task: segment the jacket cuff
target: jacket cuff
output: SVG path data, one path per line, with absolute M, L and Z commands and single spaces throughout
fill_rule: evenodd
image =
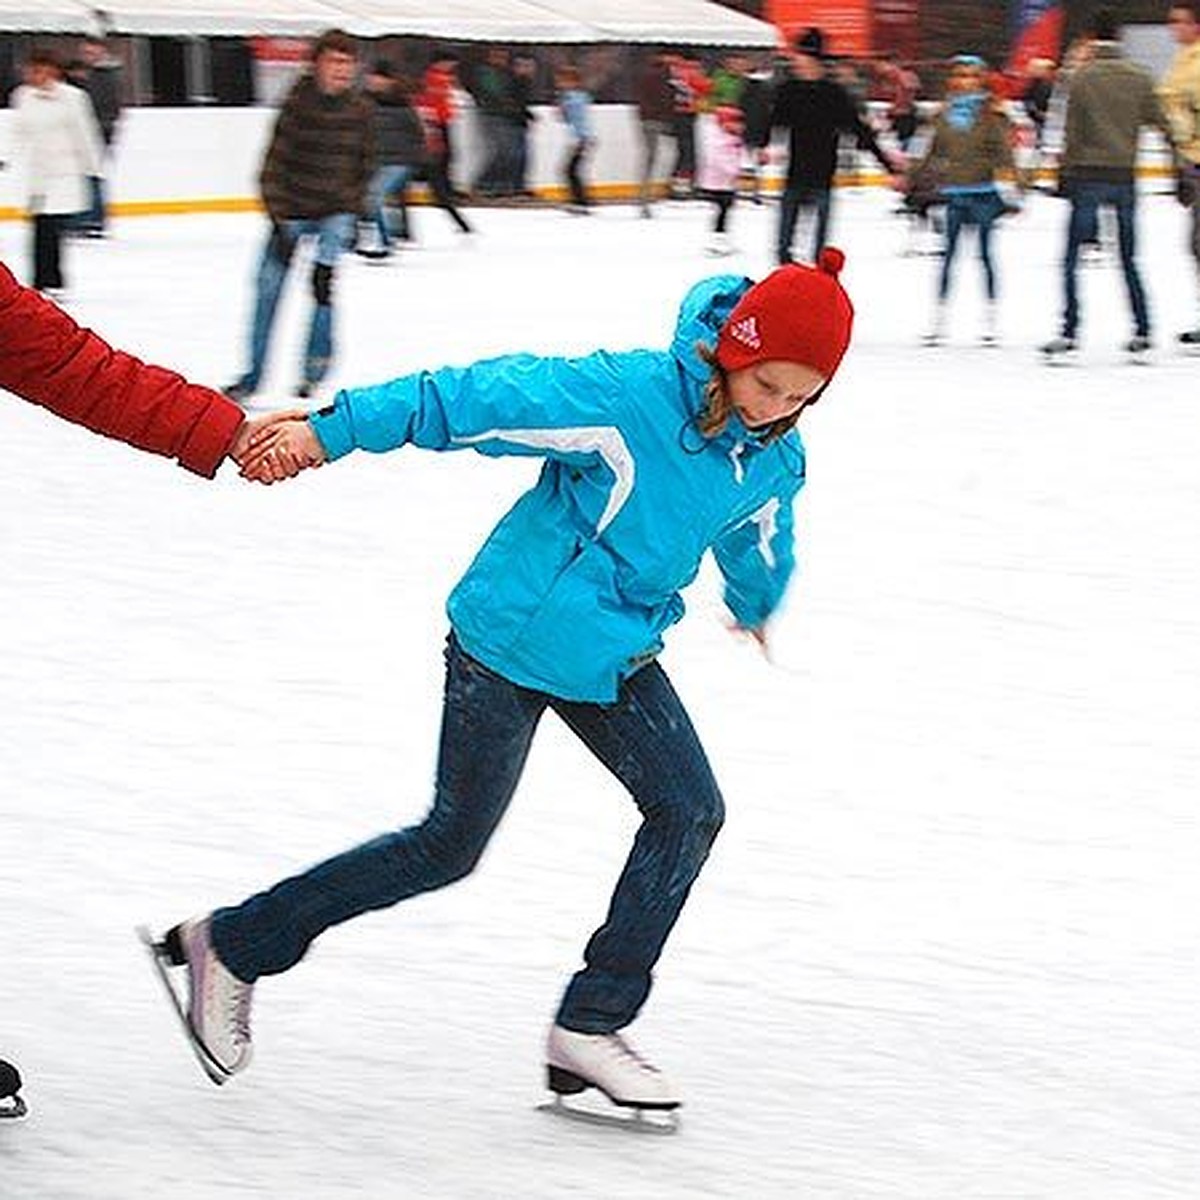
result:
M 311 414 L 308 419 L 329 461 L 336 460 L 356 448 L 351 417 L 344 392 L 338 392 L 331 405 Z
M 200 420 L 195 423 L 178 455 L 180 466 L 211 480 L 227 454 L 245 417 L 241 408 L 226 397 L 213 391 L 209 405 L 205 410 Z

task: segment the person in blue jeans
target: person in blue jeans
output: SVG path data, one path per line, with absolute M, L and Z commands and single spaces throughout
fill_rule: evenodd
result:
M 372 103 L 353 90 L 358 61 L 356 44 L 345 32 L 330 29 L 314 44 L 311 70 L 300 77 L 279 112 L 260 178 L 264 206 L 272 227 L 258 263 L 255 302 L 249 340 L 249 367 L 225 392 L 239 403 L 245 402 L 258 390 L 266 367 L 278 303 L 297 247 L 308 238 L 315 242 L 311 278 L 313 309 L 296 392 L 308 397 L 327 374 L 333 356 L 334 274 L 338 259 L 351 243 L 374 169 L 374 128 Z
M 374 102 L 376 169 L 368 190 L 368 215 L 375 228 L 377 238 L 375 246 L 357 246 L 357 254 L 368 259 L 381 260 L 388 258 L 395 240 L 411 241 L 407 197 L 407 188 L 417 170 L 427 162 L 426 140 L 423 125 L 411 102 L 411 85 L 407 79 L 397 78 L 393 66 L 386 60 L 378 60 L 367 75 L 367 89 Z
M 1064 146 L 1060 170 L 1060 188 L 1069 199 L 1071 208 L 1063 266 L 1065 300 L 1060 335 L 1041 346 L 1043 354 L 1050 362 L 1068 359 L 1076 351 L 1080 319 L 1077 271 L 1081 247 L 1094 236 L 1101 206 L 1115 210 L 1121 266 L 1133 316 L 1134 332 L 1125 349 L 1137 358 L 1151 349 L 1151 315 L 1136 259 L 1136 166 L 1141 128 L 1156 126 L 1171 144 L 1171 133 L 1149 72 L 1125 59 L 1120 43 L 1120 25 L 1112 8 L 1099 8 L 1092 18 L 1092 51 L 1089 59 L 1073 76 L 1067 101 Z
M 938 346 L 945 338 L 947 310 L 954 264 L 963 230 L 973 226 L 977 231 L 987 304 L 980 339 L 984 345 L 996 344 L 998 284 L 992 249 L 994 224 L 1008 210 L 999 189 L 1001 175 L 1015 175 L 1008 120 L 1000 110 L 988 85 L 985 60 L 973 54 L 960 54 L 953 59 L 944 106 L 934 124 L 929 144 L 921 161 L 912 166 L 912 178 L 920 179 L 926 172 L 939 181 L 938 191 L 945 204 L 944 250 L 933 322 L 924 339 L 925 345 Z
M 419 825 L 384 834 L 236 904 L 175 926 L 159 944 L 162 959 L 187 971 L 189 1030 L 209 1076 L 221 1082 L 246 1066 L 250 1053 L 250 1004 L 256 981 L 296 966 L 314 939 L 331 926 L 463 878 L 473 870 L 514 794 L 541 716 L 552 709 L 630 793 L 643 818 L 605 919 L 585 946 L 584 964 L 566 988 L 546 1044 L 550 1087 L 561 1094 L 597 1087 L 619 1106 L 673 1110 L 681 1101 L 676 1086 L 638 1054 L 622 1034 L 648 998 L 652 972 L 723 821 L 724 801 L 686 710 L 657 659 L 664 633 L 684 612 L 680 595 L 710 548 L 725 579 L 725 600 L 737 624 L 765 643 L 765 625 L 781 599 L 794 566 L 792 503 L 804 480 L 805 456 L 794 424 L 829 384 L 849 344 L 854 311 L 837 278 L 843 255 L 828 247 L 816 268 L 789 264 L 757 284 L 734 274 L 707 279 L 686 293 L 671 348 L 553 359 L 521 354 L 406 376 L 379 386 L 340 391 L 330 406 L 302 420 L 284 420 L 256 442 L 242 474 L 268 484 L 359 449 L 380 453 L 408 444 L 432 450 L 472 448 L 486 455 L 534 455 L 545 460 L 538 482 L 500 522 L 449 599 L 444 708 L 432 809 Z

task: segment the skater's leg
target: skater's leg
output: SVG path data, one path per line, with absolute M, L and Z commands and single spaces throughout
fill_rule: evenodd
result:
M 938 290 L 938 299 L 942 304 L 947 300 L 951 284 L 953 263 L 956 256 L 963 224 L 963 209 L 961 204 L 952 200 L 947 204 L 944 234 L 944 250 Z
M 1077 183 L 1073 186 L 1071 194 L 1071 209 L 1063 267 L 1065 295 L 1065 306 L 1062 325 L 1062 335 L 1069 340 L 1075 338 L 1079 326 L 1080 310 L 1078 291 L 1078 265 L 1081 248 L 1097 228 L 1098 212 L 1098 201 L 1094 184 Z
M 314 305 L 302 371 L 304 383 L 310 387 L 319 383 L 327 372 L 333 355 L 333 286 L 334 272 L 338 261 L 350 241 L 356 226 L 356 214 L 341 213 L 322 218 L 318 226 L 318 237 L 312 279 Z
M 997 279 L 992 251 L 993 244 L 992 239 L 996 219 L 994 215 L 980 211 L 978 220 L 979 250 L 981 262 L 983 267 L 986 295 L 988 300 L 994 302 L 997 297 Z
M 584 953 L 586 967 L 574 976 L 561 1003 L 556 1024 L 581 1033 L 609 1033 L 630 1024 L 643 1004 L 651 986 L 651 973 L 723 821 L 723 801 L 700 742 L 682 704 L 661 667 L 653 662 L 626 681 L 616 704 L 600 705 L 552 701 L 557 713 L 631 793 L 644 819 L 613 895 L 605 924 L 592 935 Z
M 1134 320 L 1136 334 L 1140 337 L 1150 337 L 1150 317 L 1148 303 L 1136 259 L 1136 189 L 1133 183 L 1113 185 L 1113 198 L 1118 228 L 1118 242 L 1122 269 Z
M 273 228 L 260 257 L 256 280 L 256 293 L 255 306 L 249 341 L 250 365 L 238 383 L 239 388 L 249 393 L 257 389 L 266 365 L 271 335 L 279 301 L 293 254 L 297 238 L 302 235 L 302 222 L 284 222 Z
M 788 186 L 785 190 L 781 199 L 777 231 L 776 252 L 776 260 L 781 265 L 792 262 L 792 245 L 801 202 L 801 195 L 798 187 Z
M 327 928 L 370 910 L 385 908 L 411 896 L 450 884 L 470 873 L 506 809 L 518 781 L 546 697 L 514 685 L 470 658 L 452 636 L 447 645 L 445 698 L 434 804 L 422 824 L 381 836 L 322 863 L 236 906 L 213 913 L 211 935 L 219 960 L 240 979 L 250 983 L 262 975 L 283 972 L 299 961 L 312 941 Z
M 814 248 L 813 263 L 817 261 L 821 251 L 828 243 L 832 212 L 832 189 L 814 188 L 813 193 L 813 201 L 816 212 L 816 221 L 814 237 Z

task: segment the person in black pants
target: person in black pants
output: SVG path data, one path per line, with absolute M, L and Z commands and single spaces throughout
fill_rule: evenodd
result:
M 25 68 L 26 83 L 15 91 L 13 99 L 15 141 L 25 167 L 26 206 L 33 219 L 33 287 L 58 298 L 65 286 L 61 262 L 61 241 L 66 226 L 77 213 L 87 209 L 90 199 L 90 177 L 100 170 L 100 138 L 90 101 L 84 92 L 65 83 L 60 63 L 52 52 L 37 50 L 32 53 Z
M 824 37 L 819 29 L 809 29 L 796 40 L 791 76 L 780 85 L 772 110 L 771 126 L 787 128 L 789 135 L 789 159 L 786 185 L 781 205 L 776 252 L 780 265 L 793 261 L 792 243 L 800 210 L 812 210 L 816 219 L 811 260 L 815 261 L 826 244 L 830 221 L 832 183 L 836 167 L 838 139 L 843 134 L 852 134 L 875 156 L 896 185 L 895 169 L 860 116 L 855 101 L 846 89 L 826 76 L 824 61 Z

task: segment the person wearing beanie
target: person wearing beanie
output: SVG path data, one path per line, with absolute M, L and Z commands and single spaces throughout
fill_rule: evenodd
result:
M 785 188 L 781 202 L 776 247 L 777 262 L 792 262 L 796 225 L 802 211 L 813 215 L 812 257 L 814 261 L 828 239 L 839 138 L 845 135 L 856 137 L 858 145 L 870 150 L 894 183 L 898 183 L 895 166 L 879 146 L 870 128 L 862 118 L 855 100 L 845 87 L 828 77 L 824 64 L 825 40 L 819 28 L 803 32 L 794 43 L 790 75 L 776 91 L 770 120 L 772 128 L 786 128 L 790 142 Z
M 953 266 L 963 230 L 973 226 L 977 232 L 986 296 L 981 343 L 990 347 L 997 344 L 998 281 L 992 253 L 993 230 L 997 221 L 1016 204 L 1001 194 L 1000 182 L 1011 183 L 1015 175 L 1010 125 L 986 83 L 986 62 L 974 54 L 960 54 L 952 60 L 945 101 L 933 127 L 926 153 L 911 169 L 910 180 L 927 176 L 937 181 L 938 194 L 945 203 L 944 245 L 933 321 L 923 340 L 927 346 L 939 346 L 944 340 Z
M 432 807 L 423 822 L 354 847 L 242 901 L 178 923 L 153 945 L 163 975 L 179 974 L 194 1048 L 209 1076 L 220 1083 L 247 1066 L 251 1050 L 250 1014 L 257 981 L 297 966 L 316 937 L 335 925 L 460 880 L 473 870 L 514 795 L 540 719 L 552 710 L 630 794 L 643 819 L 604 921 L 585 945 L 584 964 L 567 985 L 545 1045 L 549 1087 L 560 1096 L 595 1087 L 623 1108 L 670 1111 L 681 1104 L 680 1088 L 633 1050 L 624 1032 L 643 1008 L 657 962 L 722 823 L 725 802 L 686 710 L 658 659 L 666 632 L 684 613 L 681 591 L 694 580 L 707 550 L 715 556 L 733 626 L 762 643 L 794 570 L 793 502 L 805 479 L 805 452 L 795 424 L 832 383 L 850 343 L 855 312 L 839 280 L 844 256 L 827 247 L 816 266 L 784 265 L 758 283 L 732 273 L 704 279 L 684 295 L 670 346 L 564 358 L 517 354 L 412 374 L 383 384 L 340 391 L 326 409 L 278 425 L 255 441 L 242 474 L 268 484 L 359 451 L 379 453 L 405 447 L 538 457 L 543 463 L 537 482 L 499 522 L 450 596 L 442 728 Z

